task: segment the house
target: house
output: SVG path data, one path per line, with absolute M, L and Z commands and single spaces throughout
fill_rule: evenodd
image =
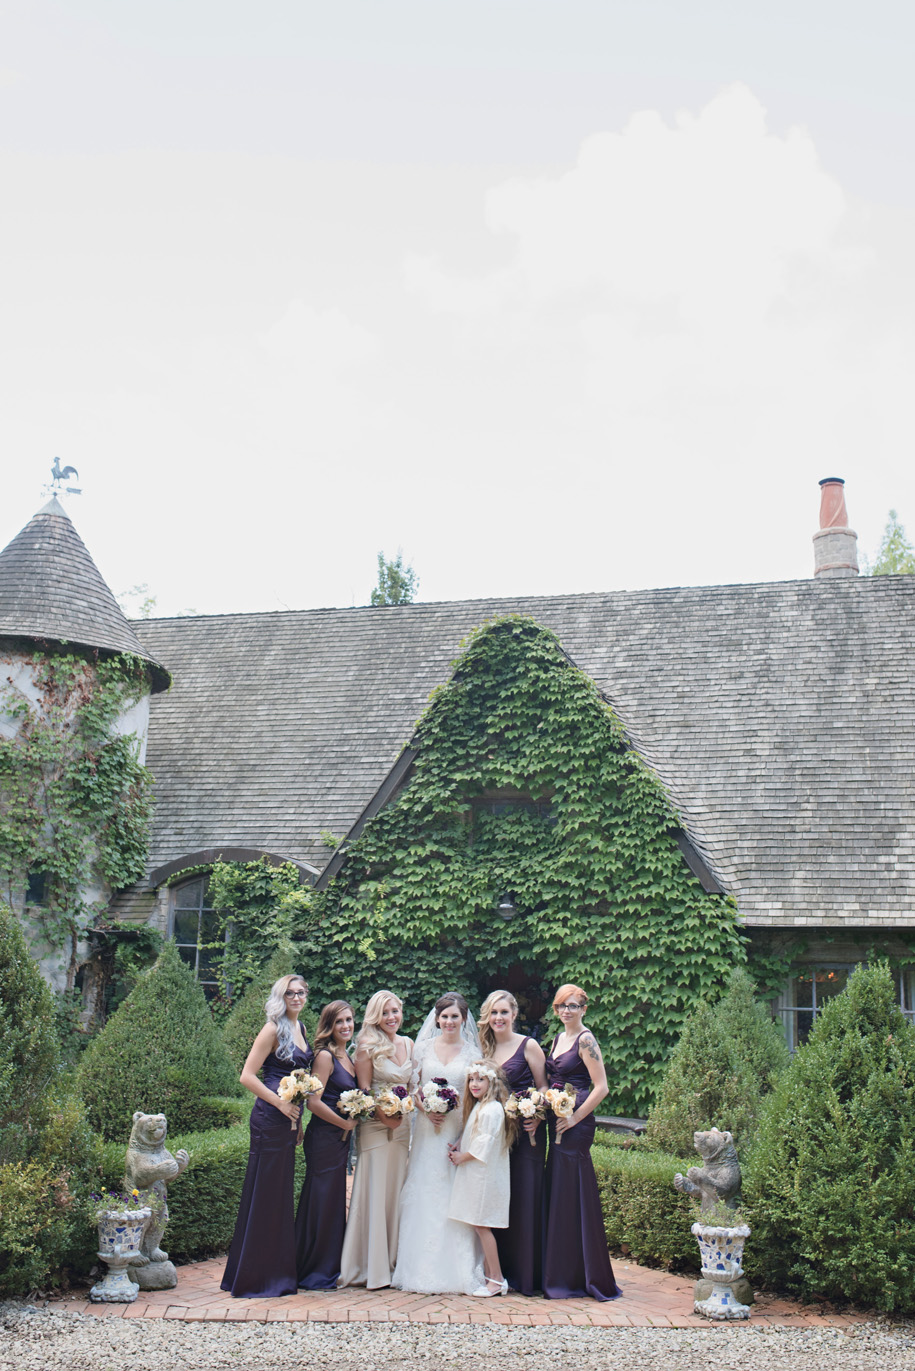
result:
M 630 744 L 660 778 L 680 819 L 683 857 L 704 886 L 730 894 L 754 947 L 791 961 L 777 1004 L 791 1042 L 803 1037 L 823 1000 L 841 988 L 854 964 L 874 952 L 897 959 L 900 1004 L 915 1017 L 915 979 L 905 964 L 915 937 L 915 700 L 911 664 L 915 606 L 915 576 L 859 577 L 840 480 L 822 482 L 821 526 L 815 536 L 815 574 L 810 580 L 409 605 L 151 619 L 119 627 L 151 669 L 146 762 L 155 777 L 155 803 L 147 875 L 111 898 L 111 911 L 118 919 L 153 922 L 194 956 L 207 920 L 205 867 L 215 860 L 266 856 L 298 864 L 303 880 L 317 881 L 335 856 L 326 835 L 342 839 L 389 799 L 403 779 L 403 751 L 432 691 L 447 679 L 466 634 L 491 617 L 521 613 L 554 632 L 571 660 L 591 677 L 622 722 Z M 105 649 L 115 645 L 36 611 L 27 622 L 13 614 L 3 570 L 16 540 L 0 556 L 0 647 L 68 638 Z M 59 505 L 44 520 L 70 522 Z M 73 584 L 92 575 L 81 561 Z

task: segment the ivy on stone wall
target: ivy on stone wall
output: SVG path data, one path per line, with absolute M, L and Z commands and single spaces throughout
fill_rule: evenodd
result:
M 211 870 L 207 898 L 216 916 L 217 940 L 209 944 L 210 962 L 215 966 L 223 1003 L 235 1003 L 279 946 L 305 930 L 311 923 L 311 890 L 301 885 L 299 871 L 294 863 L 273 864 L 264 857 L 247 862 L 217 861 Z
M 731 968 L 746 957 L 732 901 L 704 891 L 686 866 L 676 842 L 677 819 L 657 777 L 627 743 L 622 725 L 591 679 L 568 659 L 555 635 L 528 618 L 513 616 L 488 623 L 468 637 L 450 680 L 435 692 L 416 732 L 419 754 L 407 785 L 349 847 L 343 869 L 316 902 L 319 928 L 307 937 L 305 972 L 313 983 L 312 1003 L 346 993 L 358 1012 L 375 988 L 389 987 L 406 1000 L 407 1024 L 415 1029 L 439 993 L 460 989 L 474 1005 L 511 973 L 549 1001 L 561 982 L 579 983 L 590 996 L 588 1022 L 604 1048 L 612 1111 L 637 1114 L 647 1110 L 684 1020 L 697 1001 L 723 985 Z
M 17 726 L 13 736 L 0 739 L 0 867 L 9 903 L 19 905 L 31 877 L 32 893 L 25 914 L 52 946 L 68 945 L 70 986 L 76 970 L 76 946 L 80 935 L 105 905 L 87 900 L 87 891 L 106 886 L 118 890 L 144 875 L 152 800 L 150 773 L 139 762 L 139 742 L 134 734 L 111 736 L 115 719 L 148 692 L 148 671 L 142 660 L 127 654 L 94 658 L 63 652 L 50 652 L 27 660 L 39 699 L 33 701 L 9 681 L 0 688 L 0 711 Z

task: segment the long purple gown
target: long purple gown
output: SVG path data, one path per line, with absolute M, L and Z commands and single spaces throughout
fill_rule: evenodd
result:
M 257 1097 L 250 1118 L 250 1150 L 235 1230 L 220 1288 L 237 1297 L 249 1298 L 282 1296 L 296 1293 L 296 1257 L 293 1213 L 295 1156 L 297 1129 L 291 1128 L 289 1119 L 274 1106 Z M 313 1054 L 307 1044 L 304 1052 L 294 1044 L 293 1061 L 282 1060 L 272 1053 L 265 1059 L 262 1070 L 263 1083 L 273 1090 L 293 1068 L 310 1068 Z
M 534 1135 L 535 1143 L 531 1146 L 528 1133 L 521 1130 L 510 1154 L 510 1173 L 511 1193 L 508 1229 L 494 1230 L 502 1272 L 510 1287 L 529 1297 L 541 1289 L 542 1201 L 546 1140 L 546 1129 L 542 1123 Z M 529 1038 L 525 1037 L 514 1053 L 502 1066 L 512 1093 L 533 1087 L 534 1080 L 524 1054 Z
M 555 1142 L 555 1115 L 549 1115 L 550 1145 L 545 1173 L 544 1198 L 543 1294 L 549 1298 L 591 1297 L 602 1302 L 619 1296 L 608 1252 L 597 1183 L 590 1152 L 596 1125 L 593 1113 L 562 1135 L 560 1144 Z M 576 1108 L 588 1096 L 592 1083 L 586 1066 L 579 1056 L 577 1039 L 570 1049 L 554 1057 L 556 1038 L 545 1065 L 548 1084 L 573 1084 L 577 1090 Z
M 305 1131 L 303 1146 L 306 1163 L 306 1175 L 299 1201 L 295 1224 L 298 1282 L 299 1287 L 311 1290 L 334 1289 L 339 1278 L 346 1217 L 346 1169 L 351 1134 L 313 1114 Z M 334 1054 L 332 1071 L 320 1099 L 333 1111 L 342 1092 L 357 1087 L 356 1079 Z

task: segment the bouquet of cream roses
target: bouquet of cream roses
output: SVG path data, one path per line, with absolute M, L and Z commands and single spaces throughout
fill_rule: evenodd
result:
M 404 1116 L 414 1110 L 414 1102 L 406 1087 L 401 1084 L 380 1089 L 375 1096 L 376 1109 L 386 1117 Z
M 544 1099 L 557 1118 L 570 1118 L 576 1107 L 577 1092 L 574 1086 L 567 1084 L 563 1086 L 555 1082 L 551 1087 L 542 1093 Z M 556 1133 L 555 1138 L 556 1145 L 561 1144 L 561 1134 Z
M 285 1102 L 292 1102 L 299 1098 L 306 1099 L 309 1095 L 318 1093 L 324 1089 L 320 1078 L 308 1072 L 302 1068 L 297 1068 L 288 1075 L 282 1078 L 277 1087 L 276 1092 L 280 1099 Z M 294 1120 L 290 1122 L 292 1130 L 298 1127 L 298 1120 Z
M 375 1106 L 375 1101 L 372 1095 L 356 1088 L 341 1092 L 337 1105 L 337 1111 L 346 1117 L 358 1120 L 372 1117 Z
M 544 1093 L 533 1087 L 520 1090 L 510 1095 L 506 1101 L 504 1107 L 506 1115 L 511 1118 L 518 1118 L 525 1122 L 531 1119 L 542 1119 L 546 1118 L 547 1103 Z M 531 1147 L 536 1146 L 535 1132 L 529 1132 L 528 1136 Z

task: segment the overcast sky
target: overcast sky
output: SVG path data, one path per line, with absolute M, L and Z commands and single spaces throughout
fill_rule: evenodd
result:
M 915 157 L 912 3 L 782 0 L 683 4 L 682 0 L 128 0 L 0 0 L 0 441 L 3 457 L 0 546 L 39 508 L 54 456 L 78 468 L 82 492 L 66 508 L 115 592 L 146 582 L 161 614 L 366 604 L 379 548 L 413 562 L 424 600 L 793 578 L 811 575 L 821 476 L 842 475 L 860 549 L 874 553 L 891 505 L 915 536 Z

